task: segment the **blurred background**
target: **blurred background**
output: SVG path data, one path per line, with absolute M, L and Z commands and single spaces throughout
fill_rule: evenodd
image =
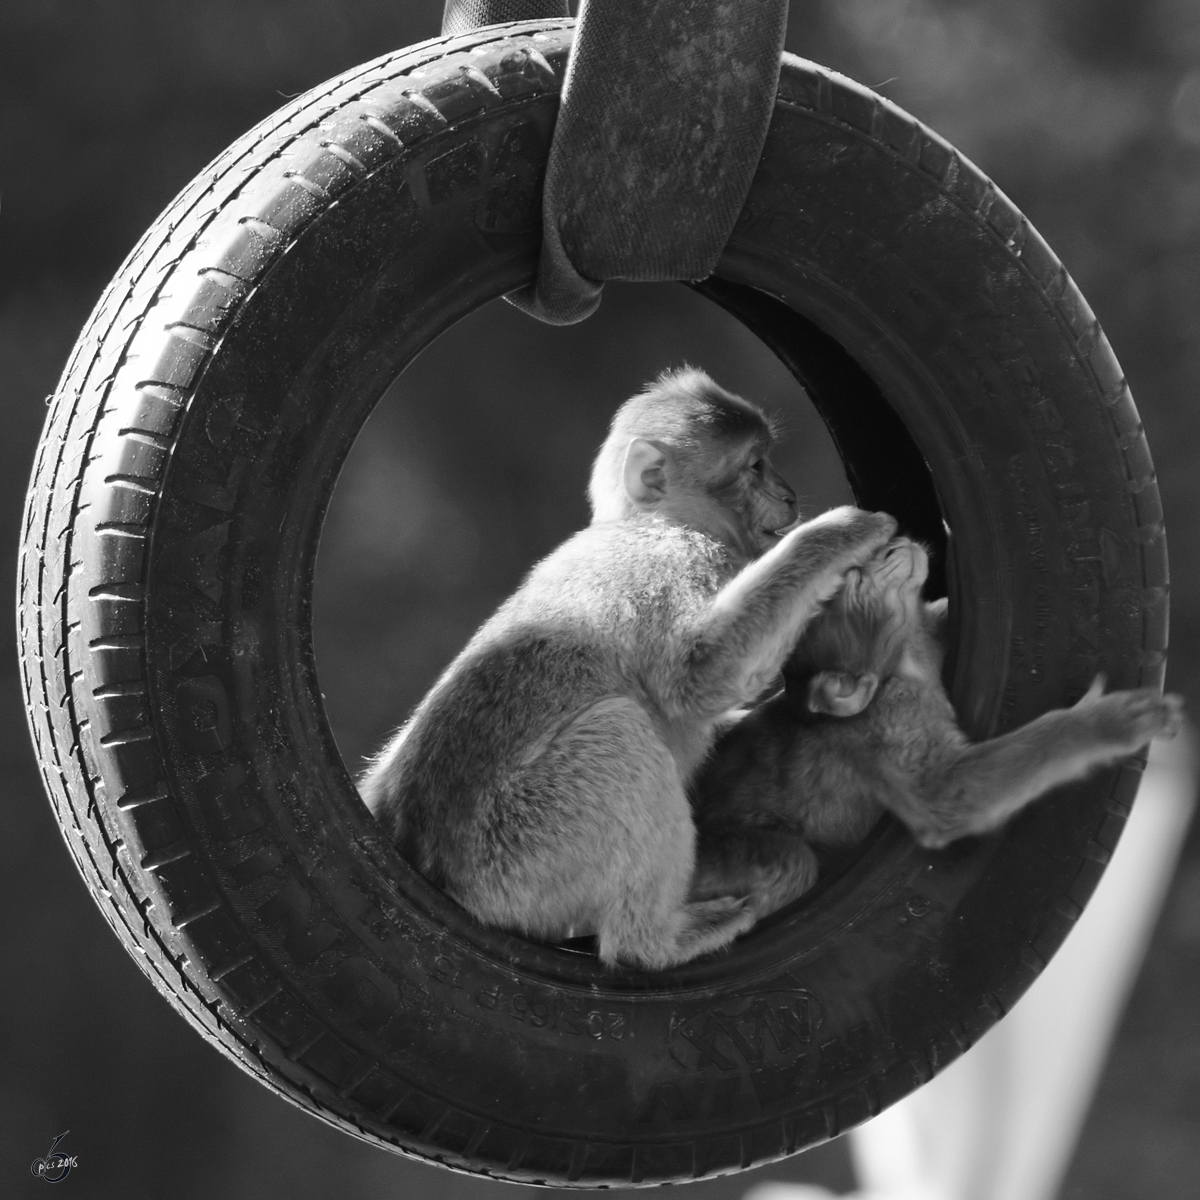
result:
M 318 663 L 331 721 L 351 770 L 397 725 L 441 667 L 536 558 L 586 521 L 586 469 L 615 404 L 663 368 L 688 360 L 781 414 L 788 439 L 781 462 L 811 513 L 847 497 L 839 466 L 797 386 L 751 336 L 685 287 L 609 285 L 599 314 L 581 326 L 553 331 L 497 302 L 447 334 L 397 381 L 350 457 L 327 522 L 315 594 Z M 1194 412 L 1200 388 L 1200 2 L 1179 0 L 795 0 L 787 47 L 878 89 L 946 135 L 1014 198 L 1066 263 L 1104 325 L 1131 383 L 1159 470 L 1172 554 L 1173 622 L 1168 687 L 1195 697 L 1200 670 L 1200 422 Z M 288 98 L 357 63 L 438 33 L 442 0 L 4 0 L 0 10 L 0 370 L 6 429 L 0 440 L 0 557 L 12 596 L 20 507 L 47 396 L 92 305 L 142 231 L 182 186 L 228 143 Z M 272 1096 L 203 1043 L 155 993 L 104 925 L 62 847 L 29 750 L 11 635 L 0 641 L 0 781 L 4 801 L 0 862 L 0 1194 L 41 1188 L 28 1166 L 65 1129 L 62 1150 L 80 1161 L 63 1188 L 85 1197 L 426 1197 L 464 1200 L 534 1192 L 448 1174 L 352 1141 Z M 1200 831 L 1192 829 L 1061 1192 L 1063 1200 L 1192 1200 L 1200 1189 Z M 762 1180 L 809 1180 L 846 1193 L 856 1185 L 848 1153 L 840 1141 L 779 1166 L 683 1190 L 701 1200 L 735 1197 Z

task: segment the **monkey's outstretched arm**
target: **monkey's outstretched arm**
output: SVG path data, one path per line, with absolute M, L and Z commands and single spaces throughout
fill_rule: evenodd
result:
M 1053 787 L 1082 777 L 1092 770 L 1134 752 L 1158 734 L 1172 735 L 1180 727 L 1182 698 L 1144 689 L 1102 695 L 1103 680 L 1099 680 L 1073 708 L 1051 711 L 1020 728 L 988 742 L 965 746 L 922 774 L 914 789 L 882 794 L 880 799 L 908 826 L 921 846 L 941 847 L 961 837 L 994 830 L 1031 801 Z
M 775 676 L 804 626 L 837 589 L 847 569 L 867 561 L 893 534 L 897 523 L 890 515 L 842 507 L 828 512 L 790 531 L 777 545 L 745 568 L 719 592 L 701 624 L 690 648 L 690 661 L 683 677 L 681 707 L 687 711 L 716 714 L 755 696 Z

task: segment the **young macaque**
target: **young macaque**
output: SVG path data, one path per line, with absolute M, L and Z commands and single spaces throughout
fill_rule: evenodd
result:
M 758 408 L 723 390 L 699 370 L 667 373 L 619 409 L 590 476 L 593 522 L 536 566 L 519 589 L 477 633 L 362 777 L 360 793 L 408 863 L 483 922 L 550 941 L 594 933 L 601 960 L 661 968 L 719 949 L 753 924 L 755 913 L 740 890 L 713 891 L 701 901 L 688 898 L 695 862 L 695 832 L 687 789 L 729 710 L 750 701 L 776 676 L 808 620 L 838 588 L 847 570 L 870 559 L 895 532 L 892 517 L 841 507 L 796 528 L 796 495 L 769 463 L 770 426 Z
M 1101 677 L 1072 708 L 1053 710 L 1018 729 L 987 742 L 972 745 L 960 730 L 940 678 L 943 654 L 940 637 L 947 601 L 923 602 L 920 595 L 929 563 L 921 545 L 898 537 L 871 562 L 848 572 L 843 587 L 805 630 L 785 668 L 786 691 L 759 706 L 721 737 L 692 791 L 699 838 L 693 899 L 728 893 L 746 894 L 760 917 L 810 889 L 818 874 L 814 845 L 841 849 L 859 843 L 886 809 L 902 820 L 922 846 L 937 848 L 964 836 L 991 831 L 1045 792 L 1137 750 L 1157 734 L 1173 735 L 1181 721 L 1181 698 L 1145 689 L 1104 694 Z

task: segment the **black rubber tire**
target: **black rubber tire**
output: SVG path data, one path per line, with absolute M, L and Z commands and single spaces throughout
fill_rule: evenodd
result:
M 419 348 L 473 308 L 531 278 L 539 242 L 539 189 L 571 27 L 550 21 L 422 44 L 354 70 L 290 104 L 204 170 L 148 232 L 97 306 L 54 397 L 29 496 L 20 571 L 23 671 L 34 741 L 69 848 L 110 923 L 157 987 L 206 1038 L 279 1093 L 349 1132 L 450 1166 L 514 1180 L 592 1185 L 691 1179 L 759 1164 L 830 1138 L 917 1087 L 975 1041 L 1023 992 L 1071 928 L 1110 855 L 1138 784 L 1140 762 L 1119 766 L 1028 810 L 1002 834 L 927 853 L 886 822 L 847 873 L 745 937 L 730 954 L 661 973 L 601 970 L 593 958 L 483 929 L 414 874 L 378 836 L 338 756 L 323 713 L 310 644 L 309 594 L 321 518 L 341 462 L 374 401 Z M 788 57 L 762 167 L 717 276 L 700 287 L 765 338 L 807 384 L 831 424 L 859 498 L 932 540 L 954 531 L 947 578 L 957 623 L 953 694 L 969 731 L 986 736 L 1076 697 L 1100 667 L 1114 686 L 1161 685 L 1166 633 L 1166 557 L 1158 493 L 1139 419 L 1107 342 L 1062 267 L 1014 207 L 950 146 L 887 101 L 832 73 Z

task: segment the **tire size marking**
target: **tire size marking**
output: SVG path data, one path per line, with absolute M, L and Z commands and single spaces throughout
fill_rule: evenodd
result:
M 596 1041 L 619 1041 L 632 1034 L 624 1013 L 590 1008 L 583 1000 L 563 997 L 516 986 L 506 988 L 499 984 L 488 987 L 473 987 L 471 982 L 464 979 L 463 967 L 445 955 L 437 955 L 428 973 L 430 977 L 441 984 L 464 994 L 478 1007 L 504 1015 L 533 1029 L 544 1029 L 548 1032 L 590 1038 Z

